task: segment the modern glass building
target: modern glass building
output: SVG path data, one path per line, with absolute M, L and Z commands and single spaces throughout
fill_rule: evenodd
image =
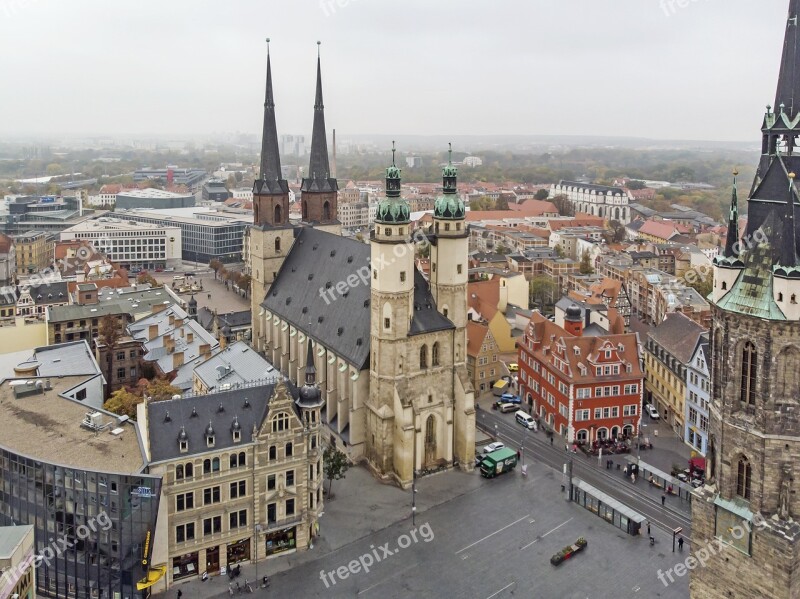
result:
M 66 376 L 50 379 L 5 380 L 0 386 L 0 410 L 5 415 L 0 421 L 0 525 L 30 524 L 34 526 L 37 596 L 65 599 L 143 599 L 150 596 L 149 588 L 164 571 L 150 564 L 162 479 L 147 474 L 139 432 L 135 424 L 113 414 L 93 410 L 77 401 L 61 397 L 60 392 L 81 377 Z

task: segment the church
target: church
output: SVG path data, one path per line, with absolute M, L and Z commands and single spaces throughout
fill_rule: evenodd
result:
M 436 203 L 433 226 L 425 236 L 432 249 L 430 282 L 416 269 L 409 206 L 401 196 L 401 172 L 394 163 L 386 169 L 386 192 L 378 207 L 375 227 L 368 244 L 342 237 L 337 214 L 338 183 L 330 174 L 325 126 L 320 59 L 318 55 L 315 103 L 309 169 L 301 187 L 301 224 L 289 224 L 289 188 L 281 173 L 270 60 L 268 52 L 260 176 L 254 183 L 254 222 L 249 231 L 249 267 L 252 278 L 253 345 L 294 382 L 303 380 L 310 346 L 322 398 L 322 420 L 328 431 L 324 443 L 345 451 L 352 462 L 365 462 L 376 477 L 406 487 L 411 484 L 415 472 L 424 468 L 473 468 L 475 448 L 475 396 L 466 369 L 468 238 L 464 204 L 457 194 L 457 173 L 451 162 L 443 170 L 443 193 Z
M 735 178 L 725 251 L 715 259 L 711 326 L 712 370 L 712 396 L 705 484 L 692 499 L 692 551 L 704 550 L 710 554 L 703 567 L 691 569 L 690 595 L 699 599 L 768 597 L 786 599 L 800 596 L 800 501 L 793 484 L 800 457 L 800 274 L 800 232 L 797 226 L 799 195 L 795 179 L 800 170 L 800 155 L 796 153 L 800 131 L 800 33 L 798 27 L 800 0 L 791 0 L 774 109 L 768 105 L 762 126 L 762 154 L 748 200 L 748 222 L 743 238 L 738 238 L 739 209 Z

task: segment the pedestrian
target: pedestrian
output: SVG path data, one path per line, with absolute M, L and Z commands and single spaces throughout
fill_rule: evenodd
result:
M 553 446 L 553 438 L 551 435 L 550 440 L 551 446 Z
M 632 471 L 631 476 L 632 483 L 634 483 L 635 485 L 636 477 L 635 472 L 634 474 Z
M 565 452 L 569 452 L 569 445 L 567 444 L 565 444 Z
M 183 594 L 182 592 L 183 591 L 179 589 L 177 593 L 177 599 L 181 599 Z
M 662 500 L 662 506 L 665 506 L 666 499 L 666 495 L 662 493 L 661 502 Z
M 680 551 L 682 551 L 684 540 L 682 536 L 679 536 L 678 541 L 678 546 Z
M 651 525 L 649 521 L 647 523 L 647 530 L 648 538 L 651 534 Z
M 521 458 L 521 454 L 520 450 L 517 450 L 517 459 L 520 460 Z

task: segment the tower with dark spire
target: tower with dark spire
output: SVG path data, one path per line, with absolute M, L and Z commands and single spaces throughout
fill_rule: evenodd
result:
M 690 596 L 694 598 L 765 597 L 788 599 L 800 596 L 800 496 L 796 495 L 794 482 L 800 474 L 800 273 L 796 212 L 799 199 L 794 177 L 800 166 L 797 142 L 800 135 L 800 0 L 790 0 L 775 108 L 768 107 L 762 126 L 762 155 L 747 204 L 748 223 L 743 237 L 738 239 L 738 199 L 735 179 L 724 252 L 714 260 L 710 340 L 712 363 L 712 392 L 708 410 L 708 445 L 704 483 L 692 499 L 692 538 L 721 539 L 730 550 L 715 552 L 702 568 L 691 569 Z
M 287 181 L 282 178 L 277 132 L 270 52 L 268 40 L 265 100 L 259 178 L 255 180 L 253 188 L 253 226 L 246 231 L 245 250 L 247 265 L 251 279 L 251 308 L 253 328 L 253 343 L 258 351 L 263 351 L 262 319 L 258 317 L 260 310 L 260 304 L 293 243 L 293 228 L 289 221 L 289 189 Z
M 318 47 L 316 90 L 309 168 L 302 181 L 301 190 L 301 217 L 303 222 L 339 233 L 340 228 L 338 217 L 338 184 L 336 179 L 332 177 L 329 159 L 325 124 L 319 48 L 320 41 Z

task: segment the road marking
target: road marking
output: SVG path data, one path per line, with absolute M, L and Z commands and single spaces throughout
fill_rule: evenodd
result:
M 542 535 L 527 545 L 520 548 L 522 550 L 534 544 L 543 538 L 554 532 L 575 518 L 570 518 L 553 529 Z
M 515 584 L 515 582 L 513 582 L 499 590 L 494 593 L 485 599 L 491 599 L 496 596 L 503 591 L 507 589 Z
M 399 571 L 385 579 L 381 581 L 376 583 L 369 587 L 358 592 L 358 595 L 361 595 L 381 585 L 395 577 L 399 575 L 408 571 L 409 570 L 418 566 L 418 564 L 414 564 L 404 569 Z
M 471 544 L 461 549 L 455 553 L 457 555 L 470 548 L 504 530 L 512 526 L 517 523 L 530 517 L 530 514 L 528 514 L 503 527 Z
M 531 524 L 535 523 L 535 519 L 531 519 L 529 522 L 529 524 Z

